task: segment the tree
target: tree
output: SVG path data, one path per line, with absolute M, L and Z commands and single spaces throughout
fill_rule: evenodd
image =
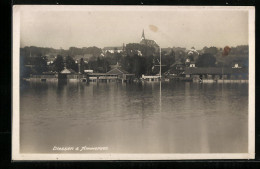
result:
M 218 48 L 214 47 L 208 47 L 210 48 L 204 47 L 203 50 L 204 48 L 204 53 L 209 53 L 213 55 L 216 55 L 218 52 Z
M 131 61 L 131 57 L 128 55 L 126 56 L 121 58 L 120 63 L 120 64 L 124 70 L 129 71 L 127 72 L 131 72 L 131 64 L 130 66 Z
M 80 64 L 79 62 L 80 66 L 80 72 L 83 73 L 84 73 L 85 67 L 85 63 L 82 57 L 80 60 Z
M 134 73 L 137 77 L 141 77 L 142 74 L 145 74 L 146 69 L 145 64 L 145 60 L 147 60 L 143 57 L 136 55 L 131 58 L 132 59 L 131 63 L 132 73 Z
M 197 60 L 198 56 L 199 56 L 199 52 L 196 50 L 195 50 L 194 46 L 193 48 L 190 48 L 192 49 L 188 51 L 188 55 L 187 58 L 191 60 L 189 61 L 193 61 Z
M 156 50 L 155 49 L 153 46 L 148 46 L 143 44 L 135 43 L 131 43 L 127 44 L 125 49 L 127 54 L 131 56 L 137 55 L 138 53 L 139 50 L 145 58 L 146 55 L 147 56 L 154 55 Z
M 183 48 L 177 48 L 172 50 L 174 50 L 175 61 L 176 60 L 185 60 L 185 59 L 187 55 L 188 54 L 184 51 L 187 49 Z
M 54 59 L 53 65 L 54 71 L 59 72 L 61 72 L 64 68 L 64 64 L 63 57 L 60 55 L 59 54 L 55 60 Z
M 154 56 L 148 56 L 145 60 L 145 74 L 149 75 L 153 74 L 154 62 Z
M 204 53 L 206 54 L 199 55 L 198 59 L 196 63 L 197 66 L 200 67 L 214 67 L 216 62 L 216 59 L 212 54 L 208 53 Z
M 88 63 L 89 68 L 95 71 L 96 72 L 104 73 L 108 71 L 110 68 L 110 66 L 107 58 L 99 57 L 98 56 L 96 60 L 90 60 Z
M 74 60 L 71 56 L 67 56 L 66 59 L 65 63 L 66 61 L 66 68 L 71 69 L 72 69 L 77 72 L 78 71 L 78 67 L 77 62 L 76 64 Z
M 194 61 L 194 56 L 195 55 L 191 54 L 189 56 L 188 54 L 188 58 L 190 61 Z
M 122 58 L 122 54 L 120 53 L 115 53 L 115 56 L 114 56 L 116 63 L 117 64 L 120 60 Z
M 175 63 L 175 53 L 172 49 L 169 54 L 163 55 L 162 53 L 162 65 L 166 65 L 162 67 L 162 71 L 164 71 L 168 70 L 173 63 Z
M 124 70 L 129 71 L 127 72 L 135 74 L 138 77 L 142 76 L 141 75 L 146 73 L 150 71 L 149 69 L 152 69 L 149 67 L 153 67 L 148 63 L 152 62 L 152 56 L 151 56 L 148 58 L 143 57 L 136 54 L 137 55 L 131 56 L 127 55 L 121 59 L 120 64 Z
M 20 77 L 30 77 L 28 76 L 32 73 L 30 68 L 29 68 L 24 65 L 27 65 L 28 61 L 28 57 L 23 56 L 25 55 L 20 55 Z
M 37 74 L 42 74 L 42 73 L 47 71 L 47 60 L 46 56 L 37 56 L 36 58 L 35 56 L 34 62 L 34 66 L 36 67 L 34 67 Z

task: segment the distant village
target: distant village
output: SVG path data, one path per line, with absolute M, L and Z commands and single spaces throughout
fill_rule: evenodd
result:
M 45 48 L 32 46 L 26 47 L 20 49 L 20 72 L 21 80 L 26 81 L 37 81 L 41 82 L 52 81 L 65 81 L 98 82 L 102 81 L 106 82 L 117 81 L 123 82 L 144 81 L 185 81 L 208 82 L 248 82 L 248 66 L 249 50 L 247 45 L 243 45 L 234 47 L 226 46 L 219 48 L 212 46 L 201 49 L 176 47 L 161 48 L 154 40 L 146 39 L 144 29 L 139 43 L 129 43 L 118 46 L 104 47 L 103 49 L 96 47 L 85 47 L 81 48 L 71 47 L 67 50 L 61 49 Z

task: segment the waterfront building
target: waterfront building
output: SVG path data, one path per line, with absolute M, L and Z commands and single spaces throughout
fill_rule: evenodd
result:
M 104 73 L 86 72 L 87 76 L 87 78 L 91 81 L 97 82 L 99 81 L 103 82 L 102 81 L 106 82 L 115 81 L 129 82 L 133 80 L 135 76 L 134 74 L 131 74 L 123 69 L 119 66 L 118 65 L 109 71 L 105 73 Z
M 59 74 L 59 76 L 58 76 L 60 80 L 64 80 L 75 81 L 75 80 L 77 81 L 83 78 L 84 75 L 78 73 L 72 69 L 67 68 L 65 67 Z
M 33 75 L 31 74 L 29 78 L 25 78 L 23 79 L 27 81 L 38 82 L 56 82 L 58 79 L 58 74 L 54 72 L 44 72 L 43 74 L 39 75 Z
M 183 75 L 187 78 L 191 78 L 193 81 L 202 80 L 221 80 L 219 79 L 226 80 L 248 80 L 248 69 L 246 68 L 230 68 L 212 67 L 199 67 L 201 68 L 195 67 L 186 67 L 184 73 L 183 71 Z
M 85 72 L 83 73 L 93 73 L 93 70 L 88 69 L 83 71 Z
M 151 81 L 159 81 L 160 80 L 160 76 L 158 75 L 153 75 L 155 76 L 151 75 L 142 75 L 142 80 Z
M 169 70 L 164 73 L 164 75 L 169 76 L 167 75 L 174 76 L 178 76 L 184 72 L 186 66 L 184 62 L 183 64 L 181 61 L 176 61 L 175 63 L 171 65 Z
M 115 68 L 107 72 L 106 74 L 112 76 L 116 76 L 117 78 L 122 80 L 123 81 L 128 81 L 128 82 L 133 80 L 135 76 L 135 74 L 131 74 L 120 67 L 115 67 Z

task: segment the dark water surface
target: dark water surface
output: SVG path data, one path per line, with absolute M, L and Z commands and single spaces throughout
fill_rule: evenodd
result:
M 62 147 L 80 147 L 84 146 L 91 147 L 108 147 L 108 151 L 84 151 L 84 153 L 204 153 L 246 153 L 248 144 L 248 84 L 203 84 L 187 82 L 174 82 L 176 83 L 163 82 L 139 83 L 127 84 L 123 83 L 72 83 L 62 84 L 41 82 L 43 83 L 30 83 L 22 85 L 21 89 L 20 108 L 20 149 L 21 153 L 68 153 L 63 151 L 53 151 L 53 146 Z M 69 153 L 78 153 L 80 152 L 74 151 Z

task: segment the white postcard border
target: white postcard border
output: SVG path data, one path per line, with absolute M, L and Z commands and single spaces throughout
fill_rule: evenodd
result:
M 15 5 L 13 8 L 13 30 L 12 61 L 12 160 L 18 161 L 21 160 L 74 160 L 176 160 L 199 159 L 255 159 L 255 8 L 251 6 L 217 6 L 213 7 L 193 6 L 153 6 L 70 6 L 58 5 L 60 6 L 48 5 Z M 130 10 L 143 11 L 149 11 L 158 10 L 162 11 L 173 10 L 187 10 L 191 11 L 195 10 L 231 10 L 248 11 L 249 21 L 248 19 L 249 31 L 249 97 L 248 136 L 248 153 L 211 153 L 203 154 L 205 153 L 179 154 L 117 154 L 111 153 L 103 154 L 73 154 L 75 153 L 67 154 L 21 154 L 19 150 L 20 148 L 20 115 L 19 111 L 20 103 L 20 83 L 19 75 L 20 65 L 19 55 L 20 43 L 20 11 L 29 9 L 33 11 L 38 11 L 42 10 L 47 11 L 82 11 L 86 10 L 97 11 L 109 11 L 113 10 L 122 11 Z

